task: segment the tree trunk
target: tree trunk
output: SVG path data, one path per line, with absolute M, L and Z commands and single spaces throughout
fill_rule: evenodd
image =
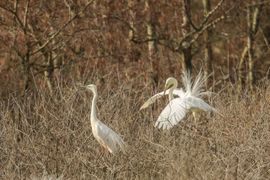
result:
M 129 22 L 131 29 L 129 29 L 129 39 L 130 40 L 134 37 L 134 32 L 135 28 L 134 25 L 135 13 L 132 9 L 132 8 L 134 4 L 135 3 L 131 0 L 128 0 L 129 13 L 130 19 L 129 17 Z M 130 41 L 129 41 L 128 44 L 129 48 L 128 46 L 130 52 L 131 52 L 133 48 L 132 46 L 132 42 Z
M 27 91 L 29 89 L 30 83 L 30 66 L 29 62 L 30 56 L 28 52 L 26 55 L 27 56 L 22 57 L 21 59 L 22 67 L 23 79 L 23 83 L 24 89 L 23 93 Z
M 243 69 L 244 62 L 247 55 L 247 46 L 246 46 L 243 51 L 241 55 L 241 57 L 238 67 L 237 66 L 238 72 L 237 72 L 238 74 L 238 94 L 242 91 L 244 82 Z
M 154 86 L 155 87 L 157 85 L 158 81 L 159 66 L 159 62 L 157 54 L 157 44 L 155 40 L 153 40 L 148 42 L 148 55 L 151 65 L 151 69 L 150 74 L 151 82 Z M 154 16 L 152 8 L 150 7 L 149 0 L 148 0 L 145 2 L 145 6 L 147 14 L 147 35 L 149 39 L 155 39 L 156 35 L 155 30 L 154 20 Z
M 46 65 L 46 69 L 44 73 L 46 83 L 47 83 L 48 88 L 51 95 L 53 94 L 53 78 L 52 80 L 53 76 L 52 78 L 53 74 L 54 66 L 52 55 L 52 52 L 47 53 L 43 54 L 45 55 Z
M 182 10 L 183 19 L 182 28 L 182 35 L 184 36 L 190 32 L 191 31 L 191 27 L 188 18 L 189 18 L 191 13 L 190 4 L 190 0 L 181 0 L 183 1 Z M 192 47 L 189 43 L 185 42 L 182 46 L 183 50 L 182 59 L 183 67 L 185 71 L 190 71 L 191 74 L 192 70 L 192 55 L 191 53 Z
M 204 61 L 205 65 L 204 74 L 205 77 L 208 77 L 211 72 L 212 72 L 212 68 L 213 54 L 211 40 L 212 35 L 212 31 L 211 29 L 207 29 L 205 32 L 205 36 L 204 37 L 206 44 L 205 50 L 204 53 Z M 204 12 L 205 16 L 206 15 L 211 11 L 211 4 L 210 0 L 203 0 Z M 209 82 L 209 78 L 207 78 L 206 85 L 208 88 Z
M 247 9 L 247 44 L 242 53 L 238 68 L 238 92 L 240 93 L 243 87 L 244 82 L 243 73 L 243 68 L 246 55 L 248 58 L 248 72 L 246 78 L 246 87 L 247 87 L 251 90 L 253 90 L 253 85 L 255 80 L 254 77 L 254 47 L 253 45 L 255 40 L 255 36 L 258 30 L 259 22 L 259 18 L 263 5 L 263 3 L 259 3 L 256 5 L 249 5 Z M 262 2 L 262 0 L 259 1 Z
M 249 87 L 252 91 L 253 87 L 253 80 L 254 82 L 253 73 L 253 65 L 254 67 L 253 58 L 254 60 L 253 44 L 254 40 L 252 28 L 252 7 L 248 7 L 247 16 L 248 30 L 247 43 L 248 59 L 248 65 L 249 69 L 248 74 L 248 81 Z
M 252 90 L 253 90 L 253 85 L 255 81 L 254 76 L 254 46 L 255 36 L 258 30 L 259 20 L 263 2 L 259 5 L 249 6 L 248 9 L 247 14 L 248 32 L 247 42 L 248 56 L 248 65 L 249 69 L 248 74 L 248 81 L 249 89 Z M 261 0 L 260 0 L 261 2 L 263 1 Z

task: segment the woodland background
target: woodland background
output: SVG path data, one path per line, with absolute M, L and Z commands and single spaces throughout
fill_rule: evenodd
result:
M 84 0 L 0 0 L 0 161 L 0 179 L 58 178 L 71 179 L 248 179 L 267 179 L 270 175 L 270 93 L 269 78 L 270 52 L 269 48 L 270 38 L 270 0 L 200 0 L 196 1 L 184 0 L 159 1 L 147 0 L 108 1 Z M 199 123 L 189 116 L 170 131 L 162 131 L 154 128 L 153 124 L 167 99 L 163 99 L 156 105 L 144 111 L 138 111 L 143 102 L 154 93 L 161 91 L 167 77 L 172 76 L 180 80 L 181 70 L 190 70 L 195 77 L 201 69 L 208 80 L 204 86 L 215 93 L 214 97 L 205 100 L 225 114 L 224 118 L 217 115 L 202 114 Z M 129 147 L 128 155 L 101 155 L 101 147 L 92 136 L 89 118 L 91 94 L 77 89 L 77 83 L 96 83 L 100 96 L 98 102 L 100 119 L 122 135 Z

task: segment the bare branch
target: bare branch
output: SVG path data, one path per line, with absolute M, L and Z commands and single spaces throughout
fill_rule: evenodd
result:
M 18 0 L 16 0 L 14 3 L 14 11 L 17 15 L 18 7 Z
M 185 7 L 183 7 L 185 12 L 185 16 L 187 19 L 187 20 L 193 29 L 197 31 L 198 30 L 199 30 L 193 22 L 192 19 L 191 15 L 191 11 L 189 10 L 188 9 L 188 2 L 185 0 L 184 1 L 183 6 Z
M 33 55 L 37 53 L 43 49 L 54 39 L 68 26 L 71 22 L 80 16 L 80 14 L 84 12 L 90 4 L 94 2 L 96 0 L 91 0 L 93 1 L 88 2 L 85 6 L 80 12 L 76 14 L 63 25 L 62 26 L 62 27 L 55 32 L 51 37 L 49 37 L 47 41 L 37 49 L 33 52 L 30 54 Z
M 134 35 L 135 37 L 135 30 L 131 24 L 127 21 L 126 21 L 123 19 L 122 19 L 119 17 L 115 15 L 111 16 L 109 16 L 106 18 L 111 19 L 117 20 L 125 24 L 128 28 L 128 29 L 132 31 L 132 36 L 130 40 L 136 43 L 140 43 L 140 41 L 136 41 Z M 145 41 L 143 42 L 147 42 L 149 41 Z
M 258 30 L 259 20 L 259 19 L 263 5 L 264 4 L 259 4 L 261 5 L 256 6 L 254 11 L 253 18 L 252 27 L 251 25 L 252 29 L 252 33 L 255 34 L 256 34 Z
M 15 3 L 15 11 L 12 10 L 1 5 L 0 4 L 0 8 L 10 13 L 14 16 L 15 20 L 16 20 L 23 31 L 24 31 L 24 27 L 22 22 L 18 16 L 17 13 L 17 3 Z
M 269 41 L 268 40 L 263 29 L 260 27 L 260 30 L 263 36 L 264 41 L 268 49 L 270 49 Z
M 222 16 L 214 20 L 210 23 L 206 25 L 197 33 L 196 34 L 192 40 L 191 39 L 190 44 L 192 44 L 196 41 L 197 41 L 198 38 L 202 35 L 204 31 L 214 26 L 220 22 L 221 21 L 225 19 L 226 17 L 227 16 L 223 15 Z
M 184 42 L 188 43 L 187 40 L 188 39 L 192 37 L 193 38 L 189 41 L 189 45 L 190 45 L 197 41 L 198 38 L 202 35 L 204 31 L 214 26 L 226 18 L 226 17 L 234 8 L 233 6 L 232 8 L 228 10 L 223 14 L 225 15 L 223 15 L 218 18 L 207 24 L 203 24 L 205 25 L 199 30 L 201 31 L 194 31 L 196 30 L 189 32 L 191 33 L 186 34 L 186 36 L 182 37 L 181 41 L 180 39 L 178 50 L 181 50 L 183 48 L 182 45 Z
M 264 1 L 254 3 L 245 5 L 248 7 L 249 6 L 254 6 L 263 5 L 270 4 L 270 1 L 268 0 Z
M 199 30 L 203 28 L 208 21 L 211 16 L 221 7 L 225 0 L 221 0 L 206 16 L 205 14 L 205 17 L 199 28 L 198 27 Z
M 132 36 L 130 40 L 135 43 L 139 44 L 140 43 L 146 43 L 150 41 L 156 41 L 157 43 L 158 44 L 163 46 L 169 49 L 174 52 L 182 52 L 184 48 L 189 46 L 198 40 L 199 37 L 208 29 L 214 26 L 226 18 L 226 16 L 236 7 L 234 6 L 232 7 L 223 14 L 223 15 L 216 19 L 211 21 L 212 22 L 208 22 L 211 16 L 221 7 L 225 0 L 221 0 L 205 17 L 203 21 L 199 27 L 193 27 L 193 30 L 184 35 L 180 40 L 175 40 L 175 38 L 171 39 L 168 39 L 168 37 L 162 37 L 158 36 L 154 38 L 148 37 L 144 38 L 140 38 L 136 37 L 136 33 L 134 28 L 125 20 L 117 16 L 110 16 L 106 18 L 109 18 L 114 19 L 119 21 L 125 24 L 128 29 L 132 31 Z M 191 22 L 190 20 L 187 21 Z
M 187 13 L 187 19 L 192 28 L 196 31 L 200 31 L 208 21 L 213 14 L 221 7 L 225 0 L 221 0 L 210 12 L 206 14 L 202 22 L 198 28 L 194 23 L 193 24 L 192 18 L 190 13 Z
M 27 19 L 29 6 L 30 2 L 29 4 L 29 0 L 28 0 L 25 8 L 25 13 L 23 22 L 23 26 L 25 30 L 28 28 L 26 27 L 27 25 Z

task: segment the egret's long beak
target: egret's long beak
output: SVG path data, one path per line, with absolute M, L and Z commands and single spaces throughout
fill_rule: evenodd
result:
M 167 90 L 169 89 L 174 85 L 170 84 L 171 85 L 165 84 L 164 90 L 164 94 L 162 95 L 165 95 L 166 91 Z

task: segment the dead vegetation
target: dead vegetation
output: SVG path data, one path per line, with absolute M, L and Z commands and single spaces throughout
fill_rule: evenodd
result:
M 1 100 L 1 122 L 0 148 L 1 179 L 26 179 L 36 177 L 41 177 L 45 174 L 66 179 L 149 179 L 153 178 L 158 179 L 268 179 L 270 166 L 270 128 L 269 124 L 270 115 L 269 94 L 267 90 L 261 90 L 256 93 L 238 98 L 229 91 L 234 91 L 232 86 L 214 96 L 213 103 L 225 116 L 224 118 L 217 115 L 202 114 L 198 122 L 195 122 L 191 115 L 170 131 L 163 131 L 155 129 L 153 125 L 165 100 L 161 100 L 158 106 L 138 112 L 140 106 L 151 93 L 151 89 L 147 87 L 143 88 L 134 86 L 130 81 L 114 87 L 103 85 L 98 86 L 100 96 L 98 100 L 99 116 L 104 122 L 121 134 L 128 145 L 128 155 L 113 156 L 109 154 L 102 156 L 102 148 L 92 136 L 89 117 L 91 93 L 78 90 L 74 84 L 59 83 L 56 95 L 52 98 L 49 91 L 38 89 L 38 93 L 30 93 L 23 97 L 13 94 Z M 94 75 L 91 79 L 95 81 Z

